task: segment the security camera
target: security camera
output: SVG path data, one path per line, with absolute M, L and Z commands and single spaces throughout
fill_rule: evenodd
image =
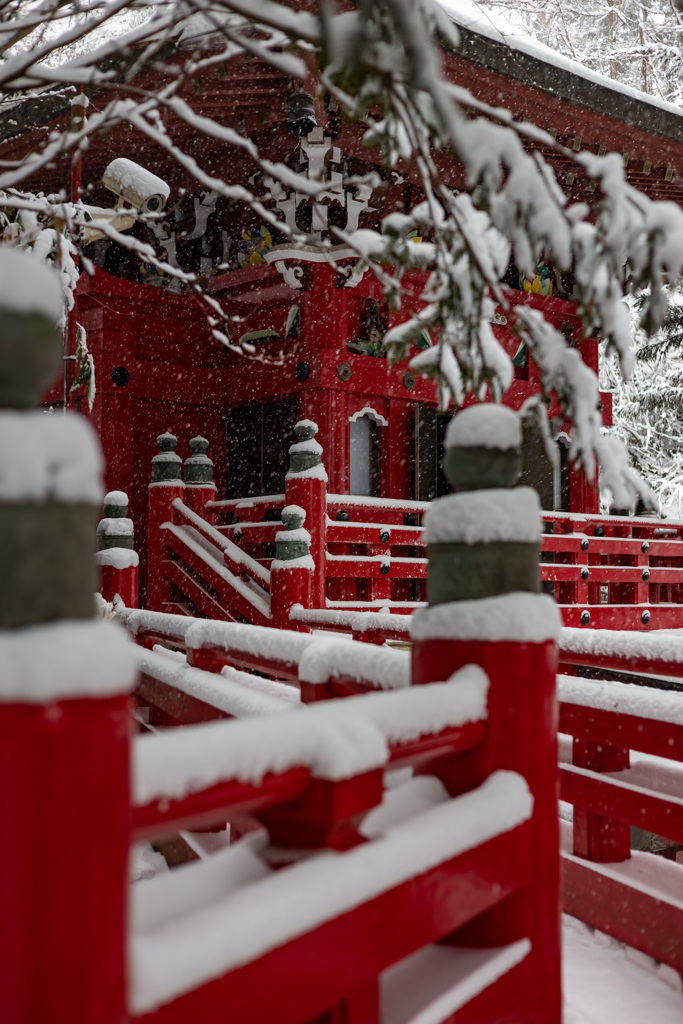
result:
M 102 180 L 105 187 L 120 198 L 119 206 L 125 201 L 143 213 L 158 213 L 163 210 L 169 195 L 169 187 L 161 178 L 129 159 L 121 157 L 110 162 L 105 171 Z

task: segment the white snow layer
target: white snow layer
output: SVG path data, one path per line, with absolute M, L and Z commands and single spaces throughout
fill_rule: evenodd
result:
M 95 618 L 91 620 L 70 620 L 0 631 L 0 702 L 40 704 L 67 698 L 102 697 L 125 693 L 131 691 L 136 675 L 136 649 L 122 628 L 115 622 Z
M 133 536 L 134 530 L 132 519 L 125 517 L 116 517 L 114 518 L 102 518 L 99 522 L 97 528 L 97 535 L 116 536 Z
M 484 672 L 476 666 L 466 666 L 447 682 L 409 688 L 389 694 L 371 694 L 314 704 L 289 717 L 284 728 L 281 714 L 239 721 L 206 723 L 164 733 L 137 736 L 134 745 L 134 801 L 140 806 L 158 798 L 178 799 L 229 778 L 257 784 L 267 772 L 279 773 L 297 766 L 308 767 L 314 776 L 338 781 L 387 764 L 390 744 L 401 743 L 485 717 L 488 681 Z M 169 658 L 169 673 L 176 664 Z
M 252 625 L 195 619 L 189 629 L 185 630 L 185 640 L 189 648 L 198 649 L 215 645 L 233 649 L 253 656 L 279 660 L 287 664 L 297 664 L 307 646 L 315 641 L 311 634 L 268 627 L 257 627 Z
M 410 686 L 410 652 L 362 643 L 355 643 L 345 638 L 317 638 L 304 652 L 299 663 L 299 678 L 303 681 L 316 684 L 326 683 L 331 677 L 345 676 L 358 681 L 368 680 L 383 689 L 398 689 Z
M 130 609 L 121 606 L 117 611 L 117 618 L 124 623 L 132 634 L 137 635 L 140 630 L 150 630 L 169 637 L 184 637 L 189 628 L 195 623 L 202 620 L 187 616 L 151 611 L 143 609 Z
M 424 517 L 423 543 L 427 544 L 457 542 L 469 544 L 508 541 L 527 543 L 538 543 L 541 535 L 541 511 L 537 491 L 530 487 L 517 487 L 510 489 L 486 489 L 449 495 L 435 500 Z
M 46 416 L 43 411 L 18 412 L 14 411 L 1 411 L 0 416 L 0 500 L 4 502 L 42 502 L 48 499 L 71 503 L 82 502 L 99 505 L 102 497 L 102 458 L 98 440 L 91 426 L 81 417 L 75 414 L 57 417 Z
M 128 497 L 125 492 L 118 490 L 108 491 L 105 495 L 103 503 L 105 505 L 111 506 L 126 507 L 128 506 Z
M 588 630 L 567 627 L 562 629 L 559 642 L 560 650 L 580 654 L 590 654 L 608 658 L 616 658 L 620 660 L 628 658 L 638 658 L 650 661 L 661 660 L 678 664 L 683 663 L 683 634 L 663 634 L 621 630 L 598 629 Z
M 119 570 L 123 570 L 129 568 L 138 567 L 139 563 L 139 557 L 138 553 L 131 549 L 115 547 L 99 551 L 95 553 L 95 564 L 101 566 L 110 566 Z
M 161 195 L 167 200 L 170 192 L 169 186 L 164 180 L 138 164 L 124 157 L 120 157 L 110 162 L 105 171 L 106 176 L 114 178 L 120 183 L 121 187 L 135 190 L 142 197 L 148 197 L 154 195 Z
M 410 630 L 413 641 L 436 639 L 499 641 L 509 641 L 523 643 L 540 643 L 558 638 L 561 627 L 561 617 L 556 604 L 549 595 L 524 592 L 514 592 L 507 594 L 476 600 L 445 603 L 417 610 L 410 618 Z
M 503 450 L 519 448 L 522 442 L 521 418 L 512 410 L 504 406 L 493 404 L 483 404 L 466 408 L 453 417 L 446 430 L 445 441 L 446 449 L 457 447 L 467 448 L 472 447 L 494 448 Z
M 133 987 L 132 1008 L 135 1013 L 147 1012 L 202 983 L 244 964 L 454 857 L 516 827 L 531 816 L 533 801 L 525 781 L 513 772 L 498 771 L 490 776 L 478 789 L 433 808 L 390 829 L 380 838 L 342 854 L 325 852 L 286 869 L 259 878 L 258 863 L 252 867 L 256 880 L 237 885 L 227 869 L 241 843 L 215 856 L 211 863 L 212 884 L 202 886 L 206 865 L 193 865 L 137 886 L 133 898 L 148 905 L 133 916 L 154 922 L 132 934 Z M 200 891 L 199 906 L 191 897 L 196 886 Z M 176 902 L 168 898 L 172 891 L 180 893 Z
M 56 322 L 63 313 L 63 298 L 57 274 L 26 251 L 4 246 L 0 248 L 0 312 L 29 315 L 37 314 Z
M 315 569 L 315 563 L 310 553 L 293 559 L 285 560 L 276 558 L 272 559 L 270 569 L 271 573 L 302 568 L 313 572 Z
M 141 672 L 236 718 L 289 711 L 294 703 L 266 691 L 274 685 L 266 680 L 261 680 L 233 669 L 224 670 L 219 674 L 211 673 L 189 666 L 182 655 L 178 656 L 158 646 L 153 652 L 137 647 L 138 668 Z M 279 690 L 291 692 L 294 700 L 298 700 L 298 693 L 294 688 L 280 685 Z M 254 683 L 263 683 L 262 693 Z
M 288 471 L 284 480 L 301 479 L 319 479 L 327 484 L 328 478 L 323 462 L 304 470 L 298 471 Z
M 558 701 L 679 725 L 683 725 L 683 702 L 679 693 L 663 691 L 648 687 L 639 687 L 632 684 L 560 675 L 558 679 Z

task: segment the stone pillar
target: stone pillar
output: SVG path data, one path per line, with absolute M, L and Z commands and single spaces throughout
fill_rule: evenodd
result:
M 276 557 L 271 564 L 271 616 L 274 625 L 290 629 L 304 628 L 290 621 L 289 613 L 293 605 L 300 604 L 305 608 L 310 606 L 311 583 L 314 571 L 314 564 L 310 554 L 310 545 L 311 535 L 303 526 L 306 516 L 305 510 L 299 506 L 287 504 L 282 513 L 282 520 L 285 530 L 276 533 Z
M 216 512 L 212 510 L 207 511 L 206 506 L 207 502 L 216 500 L 217 492 L 213 477 L 213 461 L 206 455 L 209 445 L 208 440 L 199 435 L 190 440 L 189 444 L 192 454 L 184 463 L 184 480 L 186 491 L 186 503 L 189 508 L 214 526 L 217 520 Z
M 101 456 L 98 441 L 87 422 L 75 414 L 50 414 L 32 408 L 61 366 L 62 340 L 54 325 L 61 306 L 61 292 L 53 273 L 23 252 L 0 250 L 0 665 L 0 806 L 2 810 L 2 870 L 0 874 L 0 1019 L 17 1024 L 119 1024 L 126 1017 L 125 964 L 127 875 L 130 832 L 129 765 L 129 695 L 135 668 L 134 650 L 119 623 L 94 618 L 94 538 L 101 493 Z
M 310 553 L 314 566 L 311 584 L 310 607 L 325 608 L 326 568 L 327 473 L 322 462 L 322 447 L 315 439 L 318 429 L 317 424 L 310 420 L 300 420 L 295 426 L 296 441 L 290 448 L 290 469 L 286 476 L 285 484 L 286 504 L 299 506 L 305 511 L 306 525 L 310 535 Z
M 156 439 L 160 451 L 152 460 L 152 478 L 148 491 L 148 535 L 147 550 L 148 554 L 147 577 L 147 607 L 152 610 L 161 611 L 165 610 L 172 597 L 171 586 L 165 575 L 166 546 L 162 527 L 165 522 L 174 522 L 173 501 L 177 498 L 185 501 L 185 487 L 181 478 L 182 460 L 175 452 L 177 437 L 167 431 Z
M 445 760 L 439 774 L 452 795 L 470 790 L 499 768 L 513 770 L 525 778 L 535 801 L 530 829 L 531 878 L 528 885 L 454 935 L 449 941 L 462 946 L 499 946 L 528 936 L 533 945 L 524 970 L 537 1012 L 530 1020 L 555 1024 L 561 1021 L 559 922 L 559 841 L 558 837 L 555 672 L 559 616 L 552 598 L 539 592 L 540 508 L 535 490 L 512 486 L 519 474 L 521 433 L 518 417 L 505 408 L 486 405 L 463 410 L 450 424 L 446 438 L 445 474 L 458 493 L 434 501 L 426 515 L 425 534 L 429 560 L 428 607 L 412 616 L 414 684 L 445 680 L 468 662 L 482 666 L 490 678 L 487 740 L 472 753 Z
M 134 549 L 134 530 L 132 521 L 128 517 L 128 496 L 122 491 L 111 491 L 104 496 L 104 516 L 100 521 L 97 528 L 98 550 L 95 556 L 95 562 L 100 568 L 100 591 L 105 601 L 112 602 L 117 595 L 128 608 L 138 608 L 138 574 L 139 558 Z

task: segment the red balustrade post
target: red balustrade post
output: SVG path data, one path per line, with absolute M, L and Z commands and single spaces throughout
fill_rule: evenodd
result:
M 174 517 L 172 503 L 176 498 L 185 499 L 185 487 L 181 479 L 181 470 L 182 460 L 174 451 L 178 439 L 168 431 L 157 438 L 157 444 L 160 450 L 152 460 L 152 480 L 148 488 L 147 593 L 147 607 L 152 610 L 163 611 L 172 598 L 171 586 L 165 575 L 164 564 L 167 557 L 167 550 L 162 528 L 164 523 L 173 521 Z
M 309 552 L 310 534 L 303 526 L 306 516 L 304 509 L 295 505 L 287 505 L 282 512 L 282 521 L 285 529 L 276 534 L 276 555 L 271 564 L 271 616 L 273 624 L 286 629 L 301 628 L 290 621 L 290 610 L 296 603 L 309 608 L 312 583 L 314 573 L 314 564 Z
M 119 623 L 93 618 L 93 594 L 96 582 L 93 543 L 101 494 L 101 456 L 96 438 L 86 421 L 75 414 L 47 417 L 43 411 L 29 412 L 61 363 L 62 341 L 45 309 L 53 301 L 55 320 L 61 307 L 61 289 L 50 271 L 15 251 L 0 266 L 0 279 L 19 274 L 16 291 L 25 305 L 28 280 L 35 309 L 0 310 L 0 406 L 3 410 L 3 443 L 0 447 L 0 561 L 3 570 L 0 588 L 0 810 L 2 821 L 2 870 L 0 874 L 0 1020 L 11 1024 L 120 1024 L 126 1018 L 125 963 L 127 874 L 130 834 L 128 693 L 134 676 L 134 650 Z
M 295 426 L 296 441 L 290 448 L 290 469 L 286 476 L 285 486 L 286 504 L 298 506 L 305 511 L 306 528 L 310 536 L 310 556 L 313 562 L 309 607 L 325 608 L 326 570 L 327 475 L 321 457 L 323 447 L 314 439 L 319 429 L 312 420 L 301 420 Z
M 525 778 L 535 801 L 530 826 L 531 869 L 523 887 L 448 939 L 456 945 L 495 947 L 527 937 L 532 949 L 521 968 L 520 991 L 526 992 L 523 1020 L 540 1024 L 557 1024 L 561 1021 L 557 732 L 555 689 L 559 616 L 552 598 L 539 592 L 540 509 L 537 495 L 529 488 L 511 488 L 519 473 L 521 432 L 516 415 L 505 409 L 475 407 L 456 415 L 447 433 L 444 472 L 459 493 L 434 501 L 427 514 L 424 535 L 429 557 L 428 608 L 413 614 L 413 684 L 445 680 L 467 663 L 482 665 L 489 678 L 487 739 L 476 751 L 444 761 L 437 772 L 452 795 L 470 790 L 496 769 L 514 770 Z
M 217 519 L 216 512 L 206 510 L 207 502 L 216 500 L 217 492 L 213 477 L 213 461 L 206 455 L 209 445 L 208 439 L 198 436 L 191 439 L 189 444 L 192 454 L 184 463 L 185 502 L 189 508 L 212 525 L 216 525 Z
M 138 608 L 138 573 L 139 557 L 134 548 L 134 530 L 132 521 L 128 517 L 128 496 L 122 491 L 111 491 L 104 496 L 104 518 L 100 520 L 97 530 L 98 550 L 95 556 L 95 563 L 100 567 L 100 591 L 105 601 L 112 602 L 117 595 L 128 608 Z

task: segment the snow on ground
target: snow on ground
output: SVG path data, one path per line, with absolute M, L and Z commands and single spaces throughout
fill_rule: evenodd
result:
M 679 1024 L 683 1019 L 683 995 L 680 977 L 672 970 L 594 930 L 573 917 L 563 915 L 563 966 L 565 1010 L 563 1024 L 640 1024 L 653 1020 L 660 1024 Z

